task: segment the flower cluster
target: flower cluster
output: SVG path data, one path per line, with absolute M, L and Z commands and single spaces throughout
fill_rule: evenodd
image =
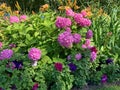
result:
M 18 23 L 19 22 L 24 21 L 28 18 L 27 17 L 26 15 L 21 15 L 20 17 L 14 16 L 10 16 L 10 20 L 9 18 L 10 22 L 11 23 Z
M 62 63 L 57 62 L 57 63 L 54 64 L 55 68 L 60 72 L 62 71 L 63 67 Z
M 56 23 L 55 23 L 58 28 L 63 28 L 71 26 L 72 23 L 70 19 L 69 18 L 59 17 L 61 16 L 57 17 Z
M 14 52 L 10 49 L 4 49 L 4 50 L 0 52 L 0 60 L 9 59 L 12 57 L 13 53 Z

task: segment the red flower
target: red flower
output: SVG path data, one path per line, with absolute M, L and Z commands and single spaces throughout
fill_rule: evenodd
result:
M 61 72 L 63 68 L 62 63 L 58 63 L 60 62 L 56 63 L 54 64 L 56 65 L 54 65 L 57 70 Z
M 37 83 L 35 83 L 32 88 L 32 90 L 37 90 L 39 86 L 39 84 Z
M 93 47 L 90 48 L 91 52 L 93 52 L 97 53 L 97 48 L 93 46 Z

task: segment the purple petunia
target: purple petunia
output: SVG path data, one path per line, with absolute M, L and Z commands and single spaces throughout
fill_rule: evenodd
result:
M 67 60 L 71 60 L 71 55 L 68 55 L 67 58 Z
M 108 58 L 106 61 L 106 64 L 110 64 L 113 63 L 113 59 Z
M 70 70 L 72 71 L 76 71 L 77 67 L 75 64 L 71 63 L 68 64 Z
M 107 81 L 107 75 L 103 74 L 105 75 L 102 75 L 101 80 L 102 83 L 106 83 Z
M 32 90 L 38 90 L 39 84 L 37 83 L 35 83 L 32 88 Z

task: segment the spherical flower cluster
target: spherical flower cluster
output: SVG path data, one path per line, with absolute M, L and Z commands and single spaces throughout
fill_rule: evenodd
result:
M 10 49 L 4 49 L 4 50 L 0 52 L 0 59 L 4 60 L 5 59 L 10 59 L 12 57 L 13 53 L 14 52 Z
M 68 64 L 70 70 L 73 71 L 74 71 L 78 68 L 77 67 L 75 64 L 71 63 Z
M 92 30 L 88 30 L 86 34 L 86 39 L 89 39 L 93 37 L 93 33 Z
M 37 48 L 31 48 L 28 53 L 29 60 L 30 59 L 34 61 L 36 61 L 40 59 L 41 57 L 41 51 Z
M 106 83 L 107 81 L 107 75 L 103 74 L 105 75 L 102 75 L 101 80 L 102 83 Z
M 57 63 L 54 64 L 55 68 L 59 71 L 61 72 L 63 68 L 63 67 L 62 63 L 57 62 Z
M 10 16 L 10 23 L 18 23 L 20 21 L 18 17 L 16 16 Z
M 27 16 L 25 15 L 21 15 L 20 17 L 20 21 L 25 21 L 27 18 Z
M 79 13 L 75 13 L 74 18 L 75 22 L 79 24 L 79 23 L 83 17 L 83 15 Z
M 73 17 L 74 15 L 74 11 L 73 13 L 72 9 L 66 9 L 66 16 L 70 16 Z
M 76 23 L 82 27 L 86 27 L 91 25 L 91 20 L 88 19 L 83 17 L 83 15 L 79 13 L 77 13 L 74 15 L 74 19 Z
M 83 56 L 79 53 L 75 55 L 75 59 L 78 60 L 80 60 L 82 57 Z
M 0 47 L 1 49 L 3 45 L 1 41 L 0 43 Z
M 97 55 L 97 53 L 93 52 L 91 52 L 90 56 L 90 60 L 93 61 L 96 59 Z
M 77 33 L 73 34 L 74 43 L 76 44 L 80 42 L 81 38 L 81 35 Z
M 67 48 L 71 48 L 73 44 L 73 40 L 74 42 L 72 34 L 69 32 L 66 31 L 62 33 L 58 36 L 58 41 L 60 45 Z
M 72 23 L 70 19 L 69 18 L 59 17 L 61 16 L 57 17 L 57 19 L 55 23 L 58 28 L 63 28 L 71 26 Z

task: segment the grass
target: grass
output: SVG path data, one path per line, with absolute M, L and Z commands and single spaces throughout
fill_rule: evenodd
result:
M 105 86 L 100 89 L 96 89 L 99 90 L 120 90 L 120 86 L 112 85 L 114 86 Z

